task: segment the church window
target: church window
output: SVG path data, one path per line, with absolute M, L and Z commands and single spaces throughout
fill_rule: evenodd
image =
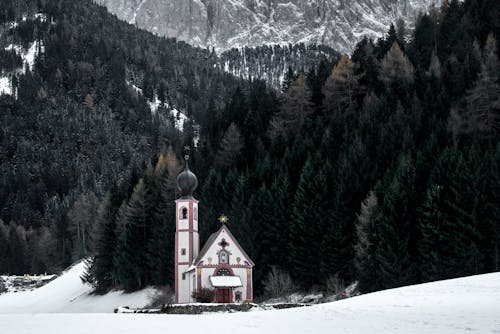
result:
M 196 208 L 194 208 L 194 219 L 197 220 L 198 220 L 198 209 Z
M 181 219 L 187 219 L 188 217 L 187 218 L 188 214 L 188 209 L 186 207 L 182 207 L 180 211 L 180 215 Z
M 183 248 L 181 250 L 181 255 L 186 255 L 186 250 L 187 249 Z
M 222 264 L 228 264 L 229 260 L 228 262 L 228 255 L 227 251 L 223 250 L 221 250 L 219 254 L 219 263 Z
M 182 273 L 182 280 L 185 280 L 186 278 L 186 274 L 184 273 Z
M 216 276 L 231 276 L 231 274 L 229 270 L 230 269 L 224 268 L 222 268 L 218 270 L 217 269 Z

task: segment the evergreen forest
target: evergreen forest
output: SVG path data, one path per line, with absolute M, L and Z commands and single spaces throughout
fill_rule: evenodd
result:
M 118 287 L 131 292 L 149 285 L 173 285 L 176 176 L 183 167 L 184 146 L 191 147 L 190 167 L 200 182 L 195 196 L 200 202 L 200 228 L 201 244 L 221 226 L 216 219 L 223 213 L 229 217 L 228 227 L 254 262 L 255 295 L 264 294 L 264 281 L 273 267 L 289 273 L 298 290 L 325 289 L 334 277 L 348 284 L 357 280 L 363 292 L 500 270 L 500 63 L 499 58 L 500 6 L 496 0 L 451 0 L 421 16 L 409 32 L 410 22 L 397 22 L 381 40 L 362 39 L 351 56 L 340 56 L 327 48 L 298 46 L 314 55 L 293 62 L 294 47 L 232 51 L 220 57 L 210 50 L 194 48 L 182 42 L 153 35 L 121 21 L 90 1 L 25 1 L 3 0 L 0 16 L 0 66 L 2 74 L 11 73 L 15 95 L 0 95 L 0 273 L 51 272 L 61 270 L 80 258 L 87 258 L 88 269 L 84 279 L 102 293 Z M 15 71 L 23 61 L 14 53 L 4 49 L 9 44 L 29 45 L 35 40 L 42 47 L 33 68 Z M 285 70 L 259 80 L 260 64 L 247 74 L 243 69 L 243 56 Z M 188 117 L 181 130 L 176 124 L 180 117 L 174 110 L 180 110 Z M 283 54 L 274 65 L 265 51 Z M 36 19 L 35 12 L 47 15 L 47 20 Z M 276 78 L 282 75 L 285 81 L 277 88 Z M 228 63 L 236 77 L 223 70 Z M 150 104 L 157 99 L 158 107 L 152 110 Z

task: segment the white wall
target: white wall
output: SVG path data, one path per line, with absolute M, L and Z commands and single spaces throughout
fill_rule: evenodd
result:
M 219 257 L 217 253 L 221 250 L 221 246 L 219 244 L 223 239 L 230 244 L 225 249 L 229 254 L 229 264 L 235 275 L 240 277 L 243 286 L 238 288 L 233 288 L 233 300 L 235 300 L 234 293 L 238 291 L 242 292 L 242 302 L 250 297 L 246 295 L 247 289 L 247 270 L 245 261 L 249 261 L 236 245 L 228 233 L 223 229 L 201 260 L 205 266 L 210 264 L 214 266 L 219 265 Z M 202 278 L 201 276 L 202 287 L 213 288 L 210 281 L 210 276 L 213 276 L 216 270 L 215 266 L 209 268 L 202 268 Z M 241 258 L 238 265 L 237 258 Z M 210 257 L 212 261 L 208 261 Z M 239 264 L 243 267 L 238 267 Z

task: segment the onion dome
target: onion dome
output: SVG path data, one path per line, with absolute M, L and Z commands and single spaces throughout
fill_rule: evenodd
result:
M 196 189 L 198 185 L 198 181 L 196 175 L 190 171 L 188 164 L 189 157 L 187 154 L 185 157 L 185 167 L 183 171 L 177 176 L 177 188 L 180 192 L 181 198 L 193 198 L 193 194 Z

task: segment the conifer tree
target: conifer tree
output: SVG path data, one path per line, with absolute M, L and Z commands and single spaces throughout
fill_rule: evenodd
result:
M 356 66 L 349 57 L 344 55 L 333 69 L 330 76 L 326 81 L 323 89 L 323 93 L 325 97 L 323 103 L 326 110 L 330 112 L 342 112 L 346 110 L 353 110 L 355 109 L 360 88 L 358 83 L 359 75 L 356 75 Z
M 313 113 L 313 105 L 311 100 L 312 96 L 311 92 L 307 84 L 306 79 L 304 74 L 300 74 L 296 80 L 292 84 L 286 92 L 284 92 L 281 98 L 281 105 L 280 112 L 275 116 L 271 122 L 270 136 L 274 139 L 279 137 L 280 135 L 286 137 L 290 136 L 303 124 L 307 117 Z
M 115 228 L 115 220 L 110 193 L 107 193 L 99 205 L 96 217 L 95 230 L 94 234 L 96 237 L 94 243 L 93 256 L 87 264 L 87 269 L 85 274 L 83 280 L 93 285 L 98 293 L 106 292 L 114 286 L 113 277 L 113 261 L 115 254 L 116 241 Z
M 303 288 L 309 288 L 314 285 L 319 283 L 320 254 L 318 251 L 324 236 L 324 221 L 327 217 L 325 208 L 327 208 L 328 197 L 326 194 L 325 184 L 327 179 L 319 157 L 308 158 L 302 170 L 294 199 L 291 216 L 290 227 L 290 263 L 294 270 L 293 275 Z
M 491 137 L 500 132 L 500 92 L 499 77 L 498 73 L 500 68 L 496 50 L 496 40 L 491 34 L 487 40 L 485 48 L 483 52 L 483 57 L 480 74 L 472 89 L 468 91 L 466 96 L 468 112 L 464 115 L 467 126 L 467 132 L 478 134 L 482 133 L 489 137 Z
M 146 194 L 147 190 L 143 179 L 140 179 L 138 184 L 134 187 L 134 191 L 126 207 L 120 208 L 119 227 L 120 228 L 115 260 L 115 267 L 119 284 L 127 291 L 132 291 L 143 286 L 147 281 L 146 263 L 143 262 L 143 256 L 146 252 L 147 230 Z
M 359 287 L 361 291 L 366 292 L 371 291 L 376 284 L 375 283 L 377 279 L 375 260 L 374 254 L 375 246 L 377 242 L 376 235 L 375 216 L 377 215 L 378 203 L 377 197 L 374 191 L 370 191 L 368 195 L 361 205 L 361 208 L 356 220 L 356 242 L 354 247 L 355 255 L 354 264 L 356 272 L 356 276 L 359 281 Z
M 379 76 L 380 81 L 388 88 L 392 88 L 396 92 L 403 93 L 413 84 L 414 78 L 414 66 L 401 49 L 398 43 L 394 42 L 390 49 L 381 61 L 381 68 Z
M 420 263 L 420 269 L 423 281 L 463 276 L 480 273 L 481 268 L 481 255 L 479 251 L 479 245 L 481 237 L 478 227 L 477 214 L 479 194 L 474 194 L 472 175 L 461 153 L 454 149 L 447 149 L 442 155 L 432 173 L 424 202 L 420 212 L 420 222 L 419 226 L 422 239 L 419 243 Z
M 237 160 L 244 146 L 244 142 L 240 132 L 236 124 L 232 122 L 229 127 L 224 134 L 220 146 L 216 161 L 220 166 L 225 167 L 229 167 L 233 165 Z
M 175 194 L 176 178 L 179 168 L 179 164 L 171 148 L 169 148 L 166 155 L 160 155 L 154 171 L 154 180 L 156 192 L 154 204 L 151 209 L 153 212 L 149 230 L 150 230 L 147 247 L 147 264 L 150 274 L 152 283 L 158 285 L 166 285 L 171 284 L 173 277 L 173 270 L 175 223 L 174 219 L 175 215 Z
M 414 204 L 414 185 L 415 171 L 410 157 L 402 153 L 392 175 L 387 175 L 384 187 L 379 187 L 376 192 L 381 194 L 378 213 L 375 219 L 378 239 L 374 255 L 375 256 L 378 288 L 390 288 L 416 283 L 416 269 L 414 265 L 414 256 L 411 252 L 411 237 L 414 230 L 415 209 Z

